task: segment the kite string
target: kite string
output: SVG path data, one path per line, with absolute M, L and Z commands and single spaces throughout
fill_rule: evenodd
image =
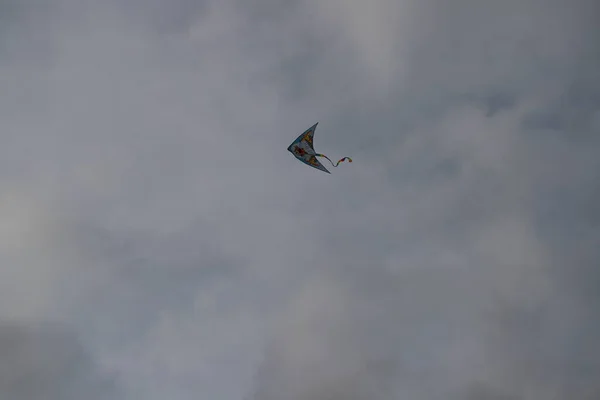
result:
M 334 164 L 328 157 L 322 154 L 315 154 L 315 156 L 326 158 L 334 167 L 338 167 L 339 164 L 345 160 L 348 160 L 348 162 L 352 162 L 352 159 L 349 157 L 344 157 L 338 161 Z

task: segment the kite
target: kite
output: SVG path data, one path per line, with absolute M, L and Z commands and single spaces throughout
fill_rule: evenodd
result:
M 326 159 L 336 168 L 342 161 L 348 160 L 348 162 L 352 162 L 351 157 L 344 157 L 334 164 L 326 155 L 316 153 L 313 147 L 313 136 L 318 122 L 303 133 L 286 149 L 291 152 L 297 159 L 306 164 L 324 172 L 330 173 L 320 162 L 316 157 L 322 157 Z

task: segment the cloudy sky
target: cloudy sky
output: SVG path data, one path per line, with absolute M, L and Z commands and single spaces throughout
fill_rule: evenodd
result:
M 209 400 L 591 400 L 600 397 L 600 128 L 600 10 L 595 0 L 109 0 L 1 0 L 0 11 L 0 394 L 10 400 Z M 285 149 L 295 137 L 318 120 L 315 147 L 332 158 L 351 156 L 355 161 L 326 174 L 299 163 Z

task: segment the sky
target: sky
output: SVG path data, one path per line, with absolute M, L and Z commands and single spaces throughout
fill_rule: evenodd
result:
M 1 0 L 0 17 L 0 394 L 12 400 L 200 400 L 591 400 L 600 397 L 600 122 L 600 12 L 594 0 L 287 0 Z M 298 162 L 285 148 L 316 121 L 315 149 L 331 158 L 353 157 L 329 175 Z

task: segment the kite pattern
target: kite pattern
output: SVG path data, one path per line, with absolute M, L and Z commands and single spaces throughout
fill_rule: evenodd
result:
M 344 157 L 334 164 L 328 157 L 322 154 L 316 153 L 313 146 L 314 134 L 318 122 L 304 132 L 286 149 L 291 152 L 297 159 L 306 164 L 324 172 L 330 173 L 321 163 L 316 157 L 322 157 L 326 159 L 331 163 L 333 167 L 337 167 L 343 161 L 347 160 L 352 163 L 352 159 L 348 157 Z

